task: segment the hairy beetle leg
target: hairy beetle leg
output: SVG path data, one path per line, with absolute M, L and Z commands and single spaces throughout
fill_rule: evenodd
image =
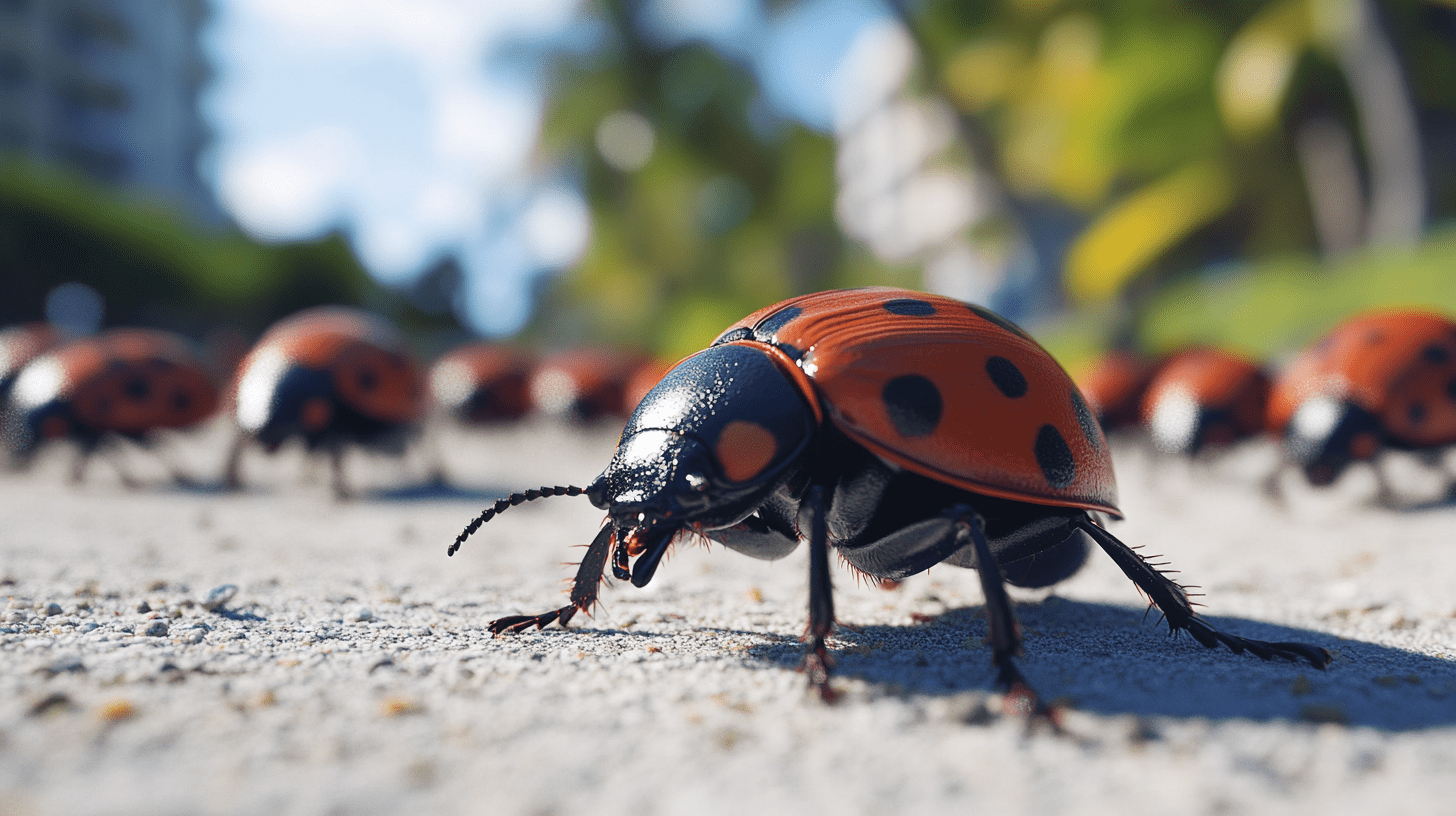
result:
M 507 616 L 490 622 L 487 627 L 493 635 L 517 634 L 533 627 L 539 630 L 557 621 L 564 628 L 578 611 L 588 612 L 597 601 L 600 584 L 604 579 L 605 566 L 615 538 L 615 528 L 608 524 L 602 528 L 589 546 L 573 580 L 569 605 L 543 614 L 531 616 Z
M 1095 524 L 1084 523 L 1077 525 L 1098 543 L 1130 580 L 1134 582 L 1163 613 L 1172 632 L 1187 631 L 1200 644 L 1211 650 L 1221 644 L 1237 654 L 1247 652 L 1264 660 L 1281 659 L 1295 662 L 1304 661 L 1314 668 L 1324 670 L 1334 658 L 1329 651 L 1315 645 L 1293 642 L 1267 642 L 1221 633 L 1205 620 L 1196 616 L 1185 589 L 1170 579 L 1131 548 Z

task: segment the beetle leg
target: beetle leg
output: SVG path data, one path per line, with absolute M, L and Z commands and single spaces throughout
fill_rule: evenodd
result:
M 1196 615 L 1184 588 L 1169 578 L 1135 551 L 1105 530 L 1089 521 L 1078 521 L 1077 526 L 1093 538 L 1127 576 L 1140 588 L 1165 616 L 1172 632 L 1186 630 L 1203 646 L 1212 649 L 1221 643 L 1235 653 L 1249 652 L 1265 660 L 1276 658 L 1293 661 L 1306 661 L 1314 668 L 1323 669 L 1334 659 L 1326 649 L 1308 644 L 1293 642 L 1265 642 L 1222 633 Z
M 331 472 L 331 485 L 333 494 L 336 501 L 347 501 L 352 499 L 354 494 L 348 485 L 344 477 L 344 456 L 345 452 L 343 444 L 337 442 L 328 446 L 327 451 L 329 459 Z
M 563 607 L 535 616 L 509 616 L 491 621 L 488 625 L 489 631 L 494 635 L 518 633 L 533 627 L 541 629 L 554 622 L 558 622 L 562 627 L 566 626 L 578 610 L 588 613 L 597 600 L 606 565 L 614 540 L 615 527 L 608 523 L 599 532 L 590 545 L 578 568 L 570 594 L 570 603 Z
M 834 702 L 838 695 L 830 685 L 829 678 L 832 660 L 828 654 L 826 640 L 834 626 L 834 612 L 828 550 L 829 545 L 826 515 L 827 501 L 823 485 L 812 485 L 807 490 L 799 518 L 801 532 L 807 530 L 810 553 L 808 647 L 800 670 L 808 675 L 810 684 L 825 702 Z
M 1021 653 L 1021 631 L 1000 571 L 984 532 L 985 520 L 973 510 L 967 509 L 958 526 L 967 533 L 976 558 L 976 571 L 984 595 L 988 632 L 987 639 L 991 647 L 993 664 L 998 670 L 998 683 L 1006 690 L 1005 707 L 1008 712 L 1049 719 L 1055 726 L 1057 721 L 1054 712 L 1042 704 L 1013 659 Z

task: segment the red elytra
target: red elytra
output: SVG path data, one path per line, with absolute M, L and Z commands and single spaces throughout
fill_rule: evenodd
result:
M 90 431 L 141 434 L 159 428 L 184 428 L 195 424 L 211 415 L 218 405 L 218 394 L 211 373 L 188 341 L 171 333 L 147 329 L 119 329 L 66 344 L 44 357 L 63 372 L 57 397 L 70 401 L 76 421 Z
M 533 407 L 543 413 L 591 422 L 606 417 L 626 416 L 632 408 L 624 402 L 628 381 L 644 362 L 644 358 L 638 354 L 603 348 L 576 348 L 556 352 L 541 360 L 531 379 L 530 388 Z
M 409 355 L 404 338 L 387 321 L 368 313 L 350 308 L 329 306 L 307 309 L 273 324 L 239 365 L 232 392 L 260 360 L 271 356 L 307 368 L 329 372 L 340 399 L 362 414 L 382 422 L 404 424 L 421 420 L 427 407 L 424 373 Z
M 1195 347 L 1176 353 L 1164 362 L 1148 387 L 1142 403 L 1142 419 L 1157 435 L 1160 414 L 1180 403 L 1195 412 L 1202 427 L 1202 437 L 1188 440 L 1192 448 L 1228 444 L 1263 431 L 1270 381 L 1262 368 L 1248 359 L 1224 350 L 1205 347 Z
M 521 418 L 531 409 L 529 382 L 535 362 L 532 355 L 523 350 L 495 343 L 475 342 L 455 348 L 437 360 L 430 370 L 431 391 L 437 404 L 452 412 L 462 420 L 474 423 L 484 423 Z
M 1403 309 L 1363 313 L 1346 320 L 1301 354 L 1280 373 L 1272 391 L 1267 412 L 1267 424 L 1271 434 L 1281 434 L 1300 404 L 1314 396 L 1326 396 L 1349 401 L 1376 416 L 1385 432 L 1395 441 L 1417 447 L 1432 447 L 1456 443 L 1456 323 L 1442 315 L 1425 310 Z
M 796 370 L 806 377 L 820 406 L 851 439 L 890 462 L 935 480 L 999 498 L 1100 511 L 1121 518 L 1111 458 L 1101 430 L 1077 387 L 1057 362 L 1019 327 L 986 309 L 949 298 L 885 287 L 808 294 L 760 310 L 729 327 L 719 338 L 757 327 L 773 314 L 781 317 L 770 342 L 799 352 Z M 939 404 L 932 412 L 922 403 L 927 399 Z
M 1073 377 L 1105 431 L 1109 431 L 1136 424 L 1140 421 L 1142 399 L 1159 367 L 1153 362 L 1129 351 L 1115 350 L 1109 352 Z

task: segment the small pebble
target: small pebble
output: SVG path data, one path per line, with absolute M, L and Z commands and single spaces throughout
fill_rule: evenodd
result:
M 117 722 L 129 719 L 137 715 L 136 707 L 130 701 L 119 699 L 107 703 L 101 707 L 98 713 L 102 720 L 110 722 Z
M 45 608 L 43 613 L 47 616 L 54 616 L 62 614 L 63 610 L 61 606 L 54 602 L 50 602 Z
M 138 605 L 136 608 L 137 613 L 145 614 L 151 612 L 152 608 L 147 601 L 143 600 Z
M 86 634 L 99 628 L 99 625 L 94 622 L 89 621 L 79 625 L 78 632 L 82 634 Z
M 168 624 L 162 620 L 154 620 L 149 624 L 145 630 L 145 635 L 158 637 L 167 635 L 169 630 Z
M 238 591 L 238 586 L 230 584 L 224 584 L 212 589 L 200 603 L 203 609 L 210 611 L 218 611 L 234 598 Z
M 371 610 L 367 607 L 363 607 L 358 610 L 355 617 L 356 621 L 368 621 L 372 620 L 374 616 Z
M 7 613 L 6 620 L 11 623 L 25 623 L 28 619 L 28 615 L 22 611 L 17 610 Z
M 205 637 L 205 633 L 201 630 L 193 629 L 181 636 L 182 643 L 193 645 L 201 643 Z

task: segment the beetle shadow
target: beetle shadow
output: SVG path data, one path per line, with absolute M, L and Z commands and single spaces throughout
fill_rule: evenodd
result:
M 1323 672 L 1303 662 L 1267 661 L 1223 648 L 1207 649 L 1188 636 L 1169 637 L 1166 625 L 1155 627 L 1158 613 L 1114 605 L 1069 600 L 1053 596 L 1041 602 L 1016 604 L 1024 635 L 1024 654 L 1017 663 L 1044 700 L 1067 700 L 1075 709 L 1098 714 L 1333 722 L 1400 732 L 1456 724 L 1456 662 L 1362 641 L 1344 639 L 1321 632 L 1223 616 L 1206 617 L 1223 632 L 1269 641 L 1301 641 L 1330 649 L 1336 660 Z M 916 694 L 942 695 L 997 690 L 986 634 L 983 606 L 953 608 L 925 625 L 840 627 L 830 643 L 837 677 L 858 679 L 887 690 Z M 751 650 L 752 656 L 775 667 L 796 668 L 802 658 L 802 646 L 788 641 Z
M 360 491 L 355 498 L 360 501 L 390 503 L 401 503 L 447 501 L 468 501 L 484 506 L 512 494 L 512 490 L 493 487 L 474 487 L 446 481 L 431 480 L 424 482 L 377 489 Z

